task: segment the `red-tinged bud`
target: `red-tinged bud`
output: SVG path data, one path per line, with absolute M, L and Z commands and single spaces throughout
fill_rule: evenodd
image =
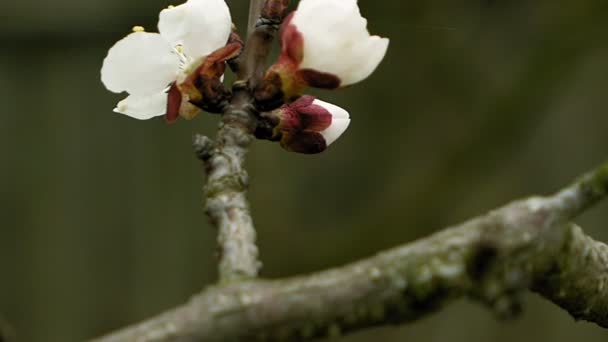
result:
M 181 94 L 182 100 L 182 104 L 179 110 L 179 115 L 186 119 L 191 119 L 199 112 L 191 110 L 194 106 L 212 113 L 221 113 L 228 103 L 230 97 L 230 93 L 223 85 L 222 79 L 226 66 L 226 61 L 236 58 L 240 53 L 242 49 L 242 44 L 237 40 L 217 50 L 193 66 L 189 72 L 185 73 L 185 77 L 177 82 L 176 86 Z M 170 117 L 173 113 L 167 112 L 167 120 L 172 121 Z
M 283 106 L 270 114 L 278 123 L 274 129 L 273 133 L 269 140 L 280 140 L 282 147 L 289 151 L 307 154 L 315 154 L 323 151 L 338 138 L 347 128 L 350 122 L 348 112 L 341 108 L 331 104 L 318 100 L 311 96 L 302 96 L 294 102 Z
M 261 13 L 261 17 L 264 19 L 279 23 L 284 19 L 286 11 L 289 5 L 290 0 L 266 0 L 263 6 Z
M 325 0 L 301 0 L 296 11 L 285 20 L 281 28 L 281 54 L 276 62 L 269 70 L 263 83 L 275 82 L 278 77 L 281 81 L 281 90 L 285 103 L 301 94 L 306 87 L 313 87 L 327 89 L 334 89 L 347 86 L 361 81 L 369 76 L 381 62 L 388 48 L 389 39 L 370 35 L 366 27 L 367 21 L 361 16 L 356 0 L 329 1 Z M 264 101 L 278 97 L 278 91 L 274 94 L 268 94 L 269 85 L 262 84 L 258 86 L 266 91 L 256 91 L 256 103 L 261 106 L 271 106 Z
M 329 73 L 322 72 L 312 69 L 300 69 L 304 55 L 304 39 L 302 35 L 298 30 L 296 26 L 290 24 L 294 14 L 292 14 L 285 21 L 281 29 L 281 53 L 277 61 L 268 71 L 264 79 L 255 90 L 254 95 L 256 101 L 256 105 L 262 110 L 269 110 L 277 108 L 285 102 L 289 102 L 298 97 L 307 87 L 314 87 L 328 89 L 335 89 L 340 86 L 341 80 L 336 76 Z

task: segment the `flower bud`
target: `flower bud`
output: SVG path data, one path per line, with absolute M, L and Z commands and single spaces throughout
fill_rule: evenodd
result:
M 180 116 L 190 120 L 196 115 L 189 116 L 190 112 L 196 113 L 196 107 L 214 113 L 220 113 L 228 103 L 230 95 L 229 91 L 225 89 L 222 79 L 226 66 L 226 61 L 236 58 L 240 53 L 243 45 L 237 41 L 232 42 L 221 48 L 215 51 L 197 64 L 193 64 L 190 69 L 183 73 L 169 91 L 169 100 L 166 118 L 168 122 L 173 122 Z M 176 87 L 179 91 L 179 98 L 175 95 L 171 96 Z
M 282 51 L 277 61 L 269 70 L 264 81 L 256 90 L 255 97 L 261 107 L 273 107 L 268 102 L 275 102 L 279 96 L 288 101 L 298 96 L 307 87 L 333 89 L 354 84 L 368 77 L 376 68 L 384 57 L 390 40 L 376 36 L 371 36 L 367 29 L 367 20 L 361 16 L 356 0 L 301 0 L 296 11 L 287 18 L 281 27 L 281 37 Z
M 283 106 L 270 115 L 277 119 L 278 123 L 274 129 L 273 136 L 268 140 L 280 140 L 281 146 L 288 151 L 307 154 L 314 154 L 322 152 L 342 135 L 350 123 L 349 113 L 341 108 L 332 104 L 318 100 L 311 96 L 302 96 L 294 102 Z
M 261 18 L 275 22 L 280 22 L 284 17 L 286 11 L 289 5 L 290 0 L 266 0 L 262 8 L 261 14 Z

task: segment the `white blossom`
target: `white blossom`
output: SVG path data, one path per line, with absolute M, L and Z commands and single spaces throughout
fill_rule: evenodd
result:
M 101 69 L 101 80 L 108 90 L 118 93 L 127 92 L 129 96 L 118 103 L 114 111 L 142 120 L 165 114 L 167 109 L 167 90 L 172 83 L 182 81 L 190 71 L 202 63 L 205 57 L 216 50 L 225 46 L 231 31 L 232 22 L 229 10 L 224 0 L 188 0 L 185 4 L 161 10 L 158 25 L 159 33 L 143 32 L 142 28 L 135 27 L 134 31 L 118 42 L 110 49 Z M 193 110 L 193 106 L 184 106 L 184 110 Z

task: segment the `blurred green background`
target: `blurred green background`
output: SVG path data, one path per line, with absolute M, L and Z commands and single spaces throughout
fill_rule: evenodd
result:
M 368 1 L 359 1 L 372 31 L 393 39 L 386 60 L 368 81 L 339 92 L 317 92 L 322 98 L 348 108 L 354 121 L 347 133 L 324 154 L 316 156 L 289 154 L 269 142 L 255 143 L 248 160 L 252 183 L 250 194 L 264 266 L 263 277 L 283 277 L 339 265 L 421 237 L 520 197 L 550 193 L 608 157 L 608 117 L 605 113 L 608 84 L 608 2 L 601 0 Z M 108 48 L 137 24 L 154 29 L 159 9 L 171 3 L 163 0 L 133 1 L 107 0 L 3 1 L 0 27 L 0 315 L 16 329 L 20 341 L 80 341 L 145 318 L 183 302 L 215 279 L 215 234 L 202 213 L 203 174 L 190 146 L 194 132 L 213 133 L 218 119 L 209 115 L 167 126 L 162 119 L 140 122 L 111 112 L 120 97 L 105 90 L 99 80 L 99 68 Z M 594 325 L 573 320 L 562 310 L 530 293 L 524 315 L 512 322 L 499 322 L 483 308 L 463 300 L 422 321 L 403 326 L 377 329 L 342 338 L 345 342 L 384 341 L 607 341 L 608 333 Z M 602 204 L 578 220 L 590 235 L 608 241 L 608 205 Z M 247 0 L 228 0 L 239 27 L 245 27 Z

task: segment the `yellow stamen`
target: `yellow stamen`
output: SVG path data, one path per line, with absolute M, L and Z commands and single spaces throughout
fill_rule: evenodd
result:
M 132 29 L 133 32 L 145 32 L 145 31 L 144 27 L 140 26 L 134 26 Z
M 175 7 L 176 6 L 170 5 L 166 8 L 169 9 L 171 9 Z

